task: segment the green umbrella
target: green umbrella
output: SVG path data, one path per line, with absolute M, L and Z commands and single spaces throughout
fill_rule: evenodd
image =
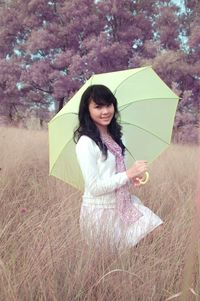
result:
M 80 89 L 49 123 L 49 150 L 50 174 L 83 191 L 83 178 L 76 157 L 75 148 L 75 144 L 73 140 L 73 133 L 78 123 L 78 114 L 80 99 L 82 94 L 89 85 L 96 84 L 101 84 L 107 86 L 114 94 L 118 101 L 118 106 L 120 113 L 120 124 L 122 125 L 125 143 L 127 150 L 127 161 L 129 167 L 136 160 L 145 160 L 151 162 L 162 152 L 168 147 L 170 143 L 176 109 L 178 102 L 178 97 L 160 78 L 151 67 L 144 67 L 120 71 L 93 75 Z

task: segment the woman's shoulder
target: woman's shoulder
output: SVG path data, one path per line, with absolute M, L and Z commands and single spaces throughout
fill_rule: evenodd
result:
M 94 141 L 89 137 L 85 135 L 84 135 L 80 137 L 76 145 L 76 154 L 78 158 L 82 158 L 82 159 L 84 162 L 87 161 L 88 156 L 97 156 L 99 152 L 99 149 Z M 91 157 L 90 158 L 91 160 Z
M 76 145 L 76 149 L 81 148 L 93 148 L 95 144 L 95 143 L 90 137 L 86 135 L 82 135 L 79 139 Z
M 78 146 L 78 144 L 82 144 L 85 143 L 83 144 L 87 143 L 90 144 L 94 142 L 90 137 L 86 135 L 82 135 L 79 139 L 77 143 Z

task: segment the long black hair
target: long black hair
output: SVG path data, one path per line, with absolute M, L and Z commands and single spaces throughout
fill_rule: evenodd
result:
M 98 128 L 90 116 L 89 109 L 89 105 L 92 100 L 98 105 L 106 105 L 113 104 L 114 108 L 114 115 L 108 127 L 108 131 L 114 141 L 116 141 L 121 148 L 124 155 L 125 147 L 122 141 L 122 136 L 121 127 L 117 120 L 119 117 L 119 113 L 117 105 L 117 101 L 115 97 L 111 91 L 107 87 L 103 85 L 91 85 L 86 89 L 82 95 L 79 107 L 79 111 L 78 115 L 79 123 L 78 128 L 74 132 L 74 138 L 75 144 L 83 134 L 91 138 L 99 147 L 103 154 L 107 157 L 107 148 L 105 144 L 103 144 L 100 136 L 100 132 Z

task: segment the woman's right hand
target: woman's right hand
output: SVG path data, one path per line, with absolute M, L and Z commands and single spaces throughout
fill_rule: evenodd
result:
M 147 171 L 147 161 L 141 160 L 136 161 L 128 170 L 126 170 L 127 175 L 129 179 L 132 179 L 136 177 L 140 176 L 145 172 Z

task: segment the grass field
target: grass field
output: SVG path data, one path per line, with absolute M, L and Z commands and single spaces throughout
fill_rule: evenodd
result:
M 81 202 L 81 193 L 56 179 L 48 176 L 48 137 L 46 131 L 34 131 L 1 127 L 0 133 L 0 301 L 30 301 L 34 300 L 59 301 L 71 301 L 75 300 L 88 301 L 138 301 L 183 300 L 187 301 L 200 300 L 200 269 L 199 226 L 197 221 L 196 198 L 196 190 L 198 167 L 198 149 L 194 146 L 171 145 L 150 167 L 150 182 L 141 188 L 137 188 L 134 193 L 141 198 L 144 203 L 154 211 L 164 220 L 164 224 L 160 229 L 150 240 L 148 236 L 136 246 L 118 255 L 112 255 L 105 252 L 97 253 L 87 247 L 79 234 L 79 213 Z

